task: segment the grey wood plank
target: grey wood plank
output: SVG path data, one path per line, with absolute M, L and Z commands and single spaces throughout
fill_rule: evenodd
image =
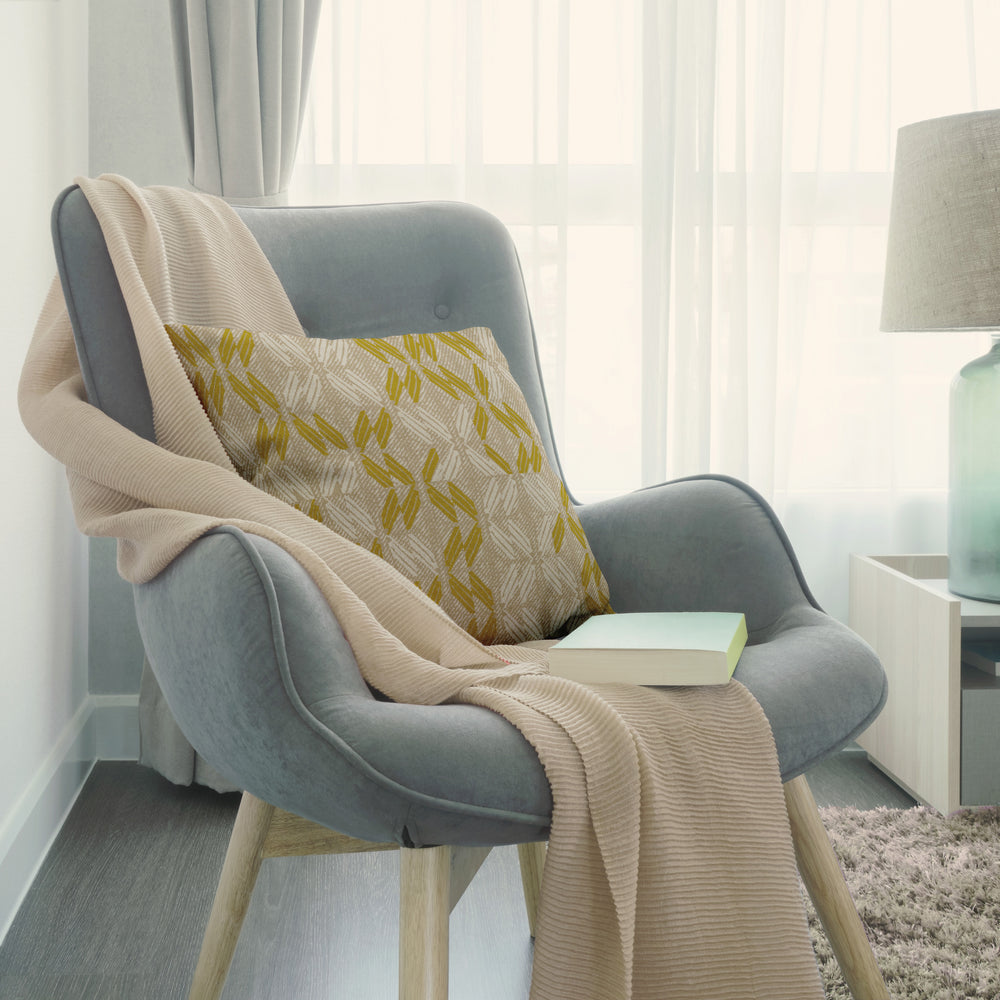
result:
M 0 996 L 39 1000 L 92 995 L 108 999 L 169 1000 L 186 995 L 238 803 L 236 796 L 220 796 L 204 789 L 179 789 L 135 764 L 101 763 L 90 778 L 0 950 Z M 277 858 L 264 861 L 224 995 L 228 998 L 392 998 L 397 992 L 398 855 L 388 853 L 331 857 Z M 531 951 L 515 849 L 495 850 L 452 915 L 452 997 L 511 1000 L 527 997 Z
M 271 859 L 264 863 L 224 992 L 224 1000 L 246 997 L 349 998 L 392 1000 L 397 994 L 398 914 L 398 854 L 384 853 L 335 857 Z M 529 993 L 531 945 L 524 908 L 516 849 L 494 850 L 452 915 L 450 930 L 450 994 L 456 1000 L 524 1000 Z
M 915 799 L 896 785 L 886 774 L 869 761 L 866 753 L 855 745 L 846 749 L 822 762 L 807 773 L 807 780 L 819 807 L 852 807 L 868 811 L 883 806 L 889 808 L 910 808 L 916 805 Z
M 65 823 L 0 949 L 0 995 L 7 996 L 7 984 L 29 975 L 89 977 L 112 977 L 125 973 L 160 983 L 170 996 L 182 995 L 177 985 L 191 978 L 202 928 L 207 918 L 237 803 L 234 796 L 223 797 L 203 789 L 179 789 L 134 763 L 98 764 Z M 61 995 L 38 991 L 38 999 Z
M 163 985 L 144 975 L 115 974 L 111 975 L 42 975 L 4 977 L 2 987 L 4 1000 L 108 1000 L 143 1000 L 148 997 L 168 996 L 180 998 L 185 994 L 175 991 L 169 994 L 160 992 Z

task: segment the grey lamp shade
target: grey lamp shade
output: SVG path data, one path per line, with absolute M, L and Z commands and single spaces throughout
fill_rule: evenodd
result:
M 881 329 L 889 331 L 1000 329 L 1000 109 L 928 120 L 905 126 L 898 131 L 881 321 Z

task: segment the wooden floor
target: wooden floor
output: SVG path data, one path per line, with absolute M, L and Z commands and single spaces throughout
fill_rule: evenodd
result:
M 8 1000 L 177 1000 L 186 996 L 238 802 L 237 796 L 221 796 L 201 788 L 179 789 L 135 763 L 107 762 L 97 764 L 0 949 L 0 997 Z M 398 856 L 391 852 L 361 856 L 273 859 L 264 863 L 224 995 L 229 1000 L 390 1000 L 395 997 Z M 528 993 L 531 951 L 514 848 L 495 850 L 454 912 L 451 927 L 451 1000 L 524 1000 Z M 914 803 L 857 751 L 845 751 L 810 773 L 809 782 L 820 805 L 909 806 Z

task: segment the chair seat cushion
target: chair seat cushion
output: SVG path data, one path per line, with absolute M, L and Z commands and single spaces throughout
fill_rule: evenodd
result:
M 489 330 L 481 329 L 369 339 L 307 339 L 207 327 L 168 326 L 170 338 L 237 471 L 257 487 L 280 498 L 390 562 L 473 635 L 487 643 L 516 642 L 560 634 L 592 613 L 609 610 L 607 589 L 565 488 L 550 466 L 526 402 Z

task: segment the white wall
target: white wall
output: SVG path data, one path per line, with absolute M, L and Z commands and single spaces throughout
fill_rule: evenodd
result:
M 87 0 L 0 0 L 0 86 L 4 153 L 0 159 L 2 235 L 0 242 L 0 439 L 4 466 L 0 505 L 4 573 L 0 574 L 0 858 L 0 935 L 30 872 L 44 846 L 35 841 L 50 835 L 65 808 L 88 764 L 86 752 L 67 751 L 88 713 L 86 674 L 86 547 L 73 525 L 63 471 L 25 432 L 16 409 L 16 385 L 36 317 L 55 269 L 48 224 L 50 207 L 59 190 L 87 168 Z
M 131 755 L 137 742 L 134 708 L 142 654 L 131 605 L 131 591 L 115 575 L 113 543 L 98 545 L 88 560 L 88 542 L 75 529 L 62 468 L 44 453 L 23 428 L 16 407 L 16 386 L 34 324 L 55 270 L 49 227 L 49 214 L 57 193 L 77 176 L 117 172 L 141 184 L 186 184 L 187 168 L 173 73 L 168 5 L 162 0 L 0 0 L 1 189 L 5 195 L 0 213 L 0 442 L 5 468 L 0 508 L 4 570 L 0 584 L 0 875 L 0 939 L 95 757 Z

